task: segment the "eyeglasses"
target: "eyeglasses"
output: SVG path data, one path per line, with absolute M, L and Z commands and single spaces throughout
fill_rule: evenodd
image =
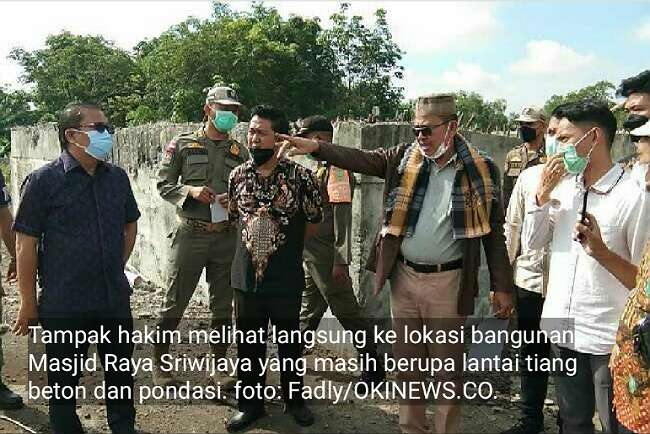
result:
M 110 134 L 114 134 L 114 130 L 115 131 L 113 126 L 107 123 L 97 122 L 99 123 L 95 123 L 83 124 L 79 126 L 82 127 L 89 128 L 95 130 L 100 133 L 104 133 L 104 131 L 106 131 Z
M 432 133 L 433 129 L 437 128 L 443 125 L 448 123 L 450 121 L 447 121 L 436 125 L 426 126 L 413 126 L 412 130 L 414 134 L 416 138 L 417 137 L 421 134 L 425 137 L 430 136 Z

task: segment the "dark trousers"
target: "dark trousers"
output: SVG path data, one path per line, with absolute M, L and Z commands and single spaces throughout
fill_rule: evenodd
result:
M 99 361 L 103 361 L 106 354 L 114 354 L 118 359 L 126 358 L 130 360 L 133 354 L 134 346 L 128 343 L 119 343 L 117 338 L 119 327 L 123 330 L 133 330 L 133 321 L 130 314 L 119 317 L 109 316 L 105 313 L 92 313 L 94 314 L 75 315 L 75 317 L 41 317 L 41 323 L 44 329 L 49 331 L 60 330 L 83 330 L 87 332 L 98 329 L 103 325 L 105 330 L 110 330 L 110 343 L 101 343 L 96 345 L 99 356 Z M 124 399 L 106 399 L 107 417 L 111 432 L 115 434 L 129 434 L 134 433 L 135 411 L 133 400 L 133 377 L 131 372 L 118 371 L 104 367 L 106 390 L 113 386 L 120 391 L 125 386 L 131 388 L 131 396 Z M 52 429 L 55 434 L 76 434 L 83 433 L 82 425 L 76 412 L 76 399 L 49 399 L 49 416 Z M 90 344 L 80 344 L 76 349 L 74 343 L 58 343 L 46 344 L 45 349 L 48 360 L 72 358 L 74 356 L 86 358 Z M 48 386 L 58 385 L 62 387 L 69 386 L 75 388 L 79 383 L 81 373 L 73 376 L 70 372 L 52 371 L 48 370 Z M 92 390 L 87 390 L 87 397 L 92 399 Z
M 522 416 L 533 425 L 543 424 L 544 420 L 543 409 L 546 396 L 549 376 L 547 372 L 529 372 L 522 370 L 521 379 L 521 400 Z M 530 291 L 517 287 L 517 303 L 518 329 L 528 333 L 533 333 L 539 329 L 544 300 L 541 294 Z M 540 343 L 536 342 L 531 344 L 523 344 L 521 348 L 521 359 L 525 360 L 528 356 L 534 359 L 549 358 L 550 347 L 549 343 Z
M 266 386 L 266 376 L 262 374 L 262 364 L 266 358 L 266 344 L 269 321 L 279 331 L 299 331 L 299 315 L 301 304 L 301 294 L 284 297 L 270 297 L 246 293 L 235 290 L 236 327 L 244 333 L 262 330 L 264 335 L 263 343 L 237 342 L 239 360 L 249 359 L 251 364 L 251 371 L 238 370 L 238 378 L 242 388 L 261 386 Z M 289 393 L 289 384 L 294 383 L 294 390 L 301 390 L 303 385 L 303 379 L 295 370 L 287 369 L 281 371 L 280 376 L 283 399 L 288 406 L 301 405 L 304 401 L 298 392 L 292 397 Z M 300 357 L 301 349 L 300 343 L 295 341 L 288 343 L 278 343 L 278 355 L 281 363 L 288 359 L 294 362 Z M 240 411 L 249 411 L 261 408 L 264 404 L 263 395 L 258 393 L 248 400 L 240 394 L 238 402 Z
M 595 432 L 593 422 L 594 410 L 598 410 L 603 432 L 608 433 L 616 433 L 621 432 L 612 409 L 613 388 L 608 363 L 610 355 L 596 355 L 578 352 L 555 345 L 551 345 L 553 356 L 565 360 L 569 358 L 576 358 L 576 375 L 570 376 L 560 373 L 556 380 L 557 399 L 562 420 L 563 433 L 568 434 L 590 434 Z

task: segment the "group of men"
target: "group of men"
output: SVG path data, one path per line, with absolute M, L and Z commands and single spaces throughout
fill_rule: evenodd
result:
M 629 113 L 623 125 L 637 144 L 637 159 L 614 165 L 611 159 L 611 148 L 617 123 L 608 108 L 588 102 L 562 105 L 556 108 L 548 119 L 541 110 L 526 108 L 519 118 L 522 144 L 507 154 L 504 172 L 504 203 L 507 208 L 505 231 L 508 254 L 513 267 L 519 330 L 539 331 L 541 318 L 545 318 L 546 330 L 573 327 L 576 341 L 559 346 L 541 342 L 526 344 L 522 347 L 522 356 L 576 358 L 580 375 L 575 377 L 559 376 L 555 383 L 560 410 L 557 422 L 562 432 L 593 432 L 592 417 L 596 406 L 604 432 L 626 431 L 619 426 L 612 408 L 612 380 L 608 364 L 614 345 L 619 318 L 636 277 L 632 264 L 639 265 L 648 235 L 648 148 L 639 144 L 648 140 L 650 109 L 650 70 L 622 81 L 618 94 L 625 99 L 621 105 Z M 534 433 L 543 431 L 543 411 L 549 372 L 524 372 L 521 378 L 521 420 L 506 433 Z M 572 143 L 576 152 L 560 152 Z M 572 324 L 562 323 L 570 317 Z
M 574 329 L 575 342 L 550 347 L 540 344 L 526 346 L 523 353 L 577 359 L 578 375 L 556 377 L 562 432 L 593 432 L 592 416 L 596 408 L 607 433 L 621 429 L 612 410 L 612 381 L 607 364 L 615 339 L 617 323 L 648 236 L 647 168 L 641 155 L 630 173 L 610 158 L 617 121 L 606 105 L 588 100 L 555 108 L 548 122 L 541 111 L 528 107 L 518 120 L 523 144 L 508 154 L 502 183 L 495 163 L 460 134 L 454 98 L 451 94 L 426 95 L 416 100 L 412 142 L 368 151 L 333 145 L 332 124 L 320 115 L 306 118 L 296 135 L 290 136 L 288 119 L 274 107 L 263 105 L 253 108 L 245 147 L 231 137 L 241 106 L 233 89 L 218 85 L 208 92 L 201 129 L 174 138 L 164 150 L 157 185 L 161 197 L 175 206 L 179 220 L 171 235 L 167 283 L 157 325 L 162 330 L 177 329 L 203 271 L 207 279 L 212 328 L 231 328 L 234 301 L 237 330 L 266 332 L 270 321 L 279 331 L 316 330 L 328 306 L 346 330 L 372 332 L 353 292 L 349 274 L 351 206 L 355 172 L 384 179 L 382 217 L 367 263 L 374 274 L 375 295 L 390 283 L 391 314 L 397 338 L 392 354 L 399 359 L 452 358 L 462 367 L 463 344 L 416 344 L 405 337 L 406 329 L 459 328 L 474 309 L 482 247 L 487 261 L 494 314 L 501 319 L 517 316 L 520 329 Z M 56 160 L 31 173 L 24 182 L 14 225 L 21 305 L 14 331 L 24 335 L 37 320 L 47 330 L 131 329 L 130 288 L 123 270 L 135 243 L 139 212 L 125 171 L 105 161 L 111 152 L 113 130 L 99 106 L 73 103 L 62 111 L 58 127 L 62 152 Z M 521 376 L 523 418 L 509 433 L 541 433 L 548 375 L 532 371 Z M 310 426 L 315 419 L 299 393 L 302 379 L 293 369 L 281 371 L 281 388 L 286 410 L 300 426 Z M 237 371 L 241 387 L 265 385 L 260 363 L 266 358 L 266 342 L 237 342 L 237 357 L 250 360 L 254 369 Z M 650 70 L 622 83 L 631 115 L 650 115 Z M 50 420 L 55 434 L 83 433 L 73 399 L 51 399 Z M 135 433 L 135 411 L 132 399 L 106 399 L 108 423 L 113 433 Z M 263 396 L 239 396 L 239 411 L 225 423 L 228 432 L 243 430 L 265 414 Z M 403 433 L 428 433 L 425 400 L 402 400 L 398 420 Z M 434 420 L 436 432 L 459 432 L 462 406 L 457 399 L 437 399 Z M 168 341 L 154 345 L 154 383 L 174 388 L 177 379 L 160 364 L 170 349 Z M 372 339 L 357 348 L 360 354 L 377 361 L 376 369 L 363 372 L 359 380 L 370 385 L 384 381 L 385 374 Z M 47 357 L 84 356 L 89 346 L 55 343 L 46 344 Z M 303 351 L 299 341 L 278 344 L 279 361 L 296 361 Z M 98 351 L 130 359 L 134 346 L 126 343 L 98 344 Z M 106 385 L 134 387 L 131 373 L 106 371 Z M 48 372 L 49 385 L 77 385 L 80 378 L 63 372 Z M 424 386 L 428 373 L 398 371 L 398 381 Z M 315 174 L 286 156 L 308 154 L 320 161 Z M 630 133 L 642 143 L 650 136 L 647 118 Z M 228 341 L 211 344 L 210 357 L 227 357 Z M 435 377 L 459 387 L 462 376 L 459 369 Z M 221 374 L 211 380 L 227 389 L 236 380 Z M 36 277 L 42 290 L 37 302 Z M 4 238 L 12 254 L 10 235 Z

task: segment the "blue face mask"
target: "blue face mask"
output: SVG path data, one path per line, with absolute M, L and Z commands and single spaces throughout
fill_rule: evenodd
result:
M 226 133 L 232 130 L 236 125 L 238 121 L 238 117 L 233 112 L 227 111 L 216 111 L 213 121 L 214 126 L 219 132 Z
M 89 138 L 89 143 L 88 147 L 77 146 L 84 148 L 86 153 L 96 159 L 102 161 L 106 161 L 112 149 L 113 141 L 112 135 L 107 131 L 105 130 L 101 133 L 95 130 L 84 132 Z

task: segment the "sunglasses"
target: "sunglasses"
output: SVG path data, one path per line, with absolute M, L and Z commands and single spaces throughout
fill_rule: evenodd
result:
M 110 134 L 114 134 L 115 130 L 113 126 L 107 123 L 103 123 L 99 122 L 101 123 L 92 123 L 80 125 L 80 127 L 90 128 L 91 129 L 95 130 L 100 133 L 104 133 L 104 131 L 106 131 Z
M 414 126 L 412 129 L 413 132 L 416 138 L 417 137 L 421 134 L 425 137 L 430 136 L 435 128 L 437 128 L 443 125 L 448 123 L 450 121 L 447 121 L 436 125 L 426 126 Z

